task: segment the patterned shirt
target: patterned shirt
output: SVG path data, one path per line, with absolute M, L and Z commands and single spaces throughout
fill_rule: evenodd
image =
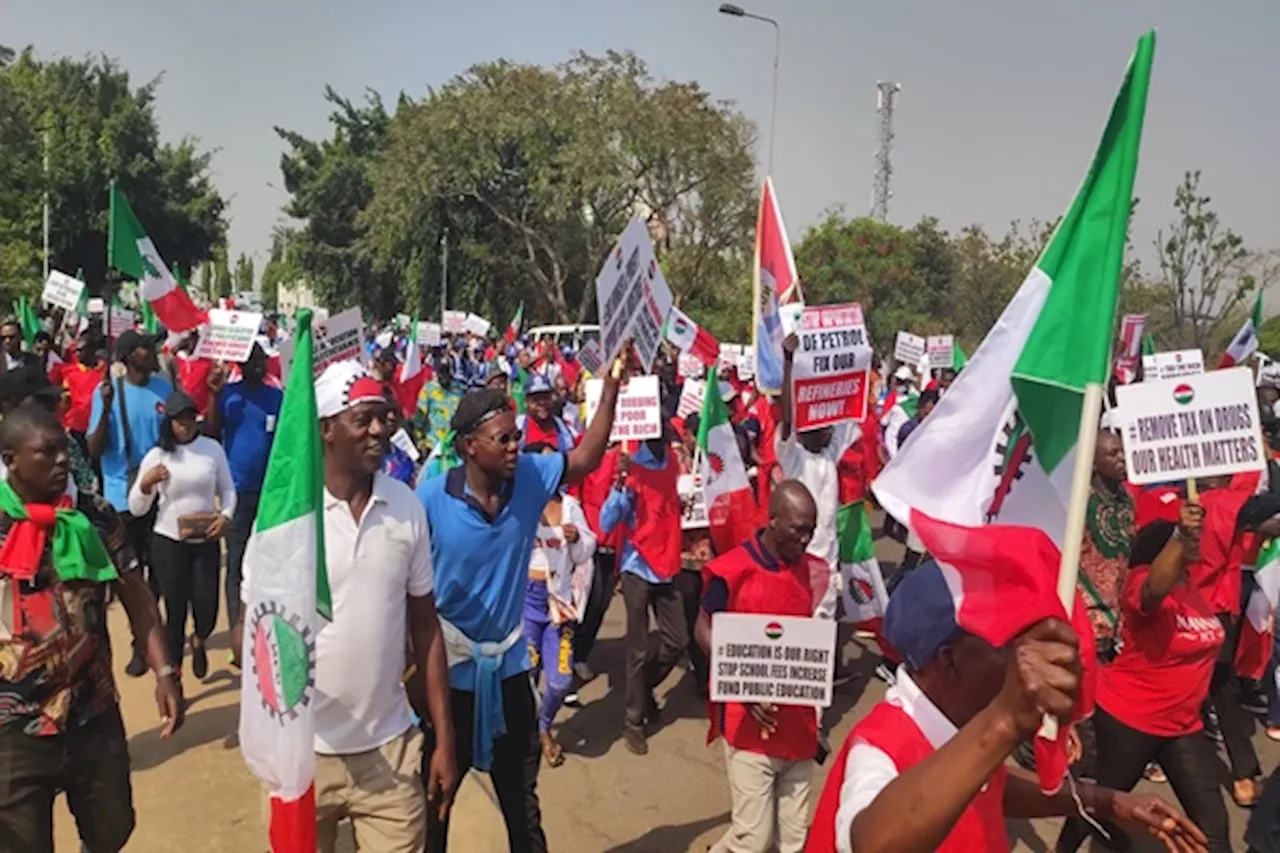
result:
M 420 391 L 412 426 L 415 439 L 427 454 L 438 444 L 443 441 L 450 431 L 450 422 L 464 394 L 464 384 L 455 377 L 447 389 L 434 379 L 424 385 Z
M 1113 639 L 1119 611 L 1119 598 L 1123 580 L 1128 568 L 1128 557 L 1134 535 L 1135 521 L 1133 500 L 1125 488 L 1112 489 L 1095 477 L 1092 483 L 1087 507 L 1086 526 L 1081 555 L 1080 573 L 1078 584 L 1094 630 L 1096 640 Z
M 112 661 L 107 628 L 107 585 L 82 581 L 59 582 L 51 563 L 51 549 L 47 545 L 35 579 L 18 583 L 0 570 L 0 679 L 0 728 L 16 726 L 30 736 L 51 736 L 82 725 L 117 703 L 118 696 L 111 668 Z M 81 491 L 76 504 L 96 528 L 114 565 L 121 574 L 138 571 L 138 563 L 128 543 L 120 517 L 101 496 Z M 0 545 L 11 529 L 14 521 L 0 512 Z

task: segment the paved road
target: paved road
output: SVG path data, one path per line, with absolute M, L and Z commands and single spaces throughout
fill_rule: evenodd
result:
M 665 704 L 662 729 L 651 739 L 649 756 L 633 757 L 622 744 L 622 604 L 616 599 L 605 624 L 594 665 L 604 674 L 583 691 L 584 708 L 561 712 L 559 733 L 568 757 L 561 768 L 544 768 L 540 780 L 545 825 L 551 849 L 599 853 L 673 853 L 706 850 L 725 830 L 730 806 L 719 746 L 705 746 L 705 712 L 682 669 L 675 671 L 658 693 Z M 225 632 L 215 636 L 210 677 L 201 685 L 188 674 L 185 685 L 191 704 L 185 728 L 169 741 L 159 741 L 151 678 L 132 680 L 120 676 L 125 721 L 129 732 L 138 827 L 128 848 L 131 853 L 254 853 L 266 850 L 260 790 L 242 763 L 235 736 L 238 716 L 238 679 L 226 667 Z M 507 848 L 501 820 L 485 780 L 473 774 L 463 785 L 456 808 L 450 848 L 461 853 L 499 853 Z M 870 675 L 877 657 L 853 643 L 845 651 L 860 675 L 836 692 L 834 743 L 841 743 L 851 726 L 882 695 L 883 686 Z M 1010 822 L 1016 851 L 1048 851 L 1057 830 L 1057 821 Z M 58 850 L 77 850 L 74 823 L 60 803 L 57 818 Z M 128 649 L 127 626 L 118 607 L 110 617 L 115 648 Z M 1268 772 L 1280 759 L 1280 749 L 1259 734 L 1256 741 Z M 1236 839 L 1243 830 L 1243 813 L 1231 808 Z M 881 559 L 896 559 L 895 546 L 881 542 Z M 1169 797 L 1168 786 L 1149 786 Z

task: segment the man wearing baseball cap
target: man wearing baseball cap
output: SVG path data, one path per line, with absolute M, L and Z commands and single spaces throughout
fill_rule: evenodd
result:
M 316 636 L 315 771 L 318 850 L 333 851 L 339 820 L 352 818 L 362 846 L 381 853 L 420 853 L 426 844 L 426 807 L 446 812 L 457 779 L 444 648 L 436 615 L 430 537 L 425 512 L 408 487 L 380 471 L 392 430 L 390 422 L 395 405 L 383 385 L 354 361 L 332 363 L 315 382 L 324 466 L 323 518 L 325 557 L 333 605 L 333 620 Z M 406 636 L 412 643 L 415 676 L 424 681 L 427 709 L 437 745 L 424 762 L 424 736 L 412 723 L 404 682 Z M 231 644 L 241 648 L 243 610 Z M 252 589 L 246 561 L 241 598 Z
M 555 415 L 555 391 L 553 382 L 545 373 L 535 372 L 529 375 L 525 388 L 525 401 L 527 414 L 517 417 L 517 426 L 523 432 L 522 448 L 530 444 L 549 444 L 563 453 L 572 448 L 576 440 L 576 435 L 561 418 Z
M 154 523 L 154 509 L 142 518 L 129 514 L 127 495 L 146 453 L 157 444 L 164 415 L 164 402 L 173 390 L 172 385 L 159 375 L 156 353 L 157 337 L 130 328 L 116 339 L 115 358 L 125 366 L 124 376 L 113 380 L 108 370 L 92 402 L 87 440 L 91 454 L 98 458 L 101 466 L 103 497 L 117 510 L 125 524 L 130 544 L 157 598 L 160 594 L 159 586 L 151 567 L 151 533 Z M 133 656 L 125 672 L 135 678 L 146 672 L 146 663 L 141 649 L 135 648 Z
M 1077 602 L 1074 628 L 1056 596 L 1058 550 L 1040 530 L 992 525 L 969 529 L 917 517 L 919 532 L 933 558 L 907 575 L 892 594 L 882 634 L 904 657 L 895 686 L 850 733 L 825 784 L 806 846 L 807 853 L 888 853 L 906 850 L 936 850 L 945 853 L 1008 852 L 1005 818 L 1075 814 L 1077 795 L 1089 817 L 1142 829 L 1159 838 L 1170 851 L 1204 850 L 1205 836 L 1181 814 L 1159 798 L 1122 793 L 1083 782 L 1058 785 L 1056 794 L 1044 794 L 1039 780 L 1005 761 L 1019 743 L 1036 735 L 1047 713 L 1064 725 L 1091 707 L 1091 633 L 1083 606 Z

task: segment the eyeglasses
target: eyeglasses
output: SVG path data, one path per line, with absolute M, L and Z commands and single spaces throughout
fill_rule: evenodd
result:
M 518 445 L 523 437 L 523 430 L 516 429 L 510 432 L 505 432 L 495 436 L 491 435 L 484 436 L 486 439 L 504 447 L 514 444 Z

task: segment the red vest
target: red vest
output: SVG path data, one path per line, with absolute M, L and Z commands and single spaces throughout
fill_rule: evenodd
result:
M 650 568 L 661 579 L 673 578 L 682 568 L 681 551 L 682 547 L 681 508 L 677 485 L 679 474 L 679 465 L 674 453 L 668 448 L 664 468 L 653 470 L 637 463 L 631 465 L 627 474 L 627 485 L 635 490 L 635 522 L 630 534 L 630 541 Z
M 811 617 L 814 607 L 814 592 L 811 586 L 811 576 L 820 572 L 824 589 L 828 571 L 825 562 L 806 554 L 795 566 L 778 563 L 763 547 L 758 537 L 754 537 L 726 554 L 708 562 L 703 569 L 704 588 L 712 576 L 725 580 L 729 592 L 726 612 L 803 617 Z M 710 726 L 708 744 L 720 735 L 735 748 L 783 760 L 806 760 L 815 758 L 817 747 L 817 712 L 810 706 L 777 705 L 777 730 L 766 740 L 761 737 L 762 730 L 741 703 L 709 704 Z
M 901 773 L 928 757 L 935 751 L 916 723 L 898 706 L 882 701 L 853 728 L 837 756 L 820 798 L 805 846 L 805 853 L 836 853 L 835 825 L 849 750 L 856 741 L 879 748 L 888 755 Z M 1010 851 L 1003 814 L 1003 800 L 1007 771 L 1002 765 L 991 778 L 985 789 L 979 793 L 960 816 L 952 830 L 937 849 L 938 853 L 1004 853 Z

